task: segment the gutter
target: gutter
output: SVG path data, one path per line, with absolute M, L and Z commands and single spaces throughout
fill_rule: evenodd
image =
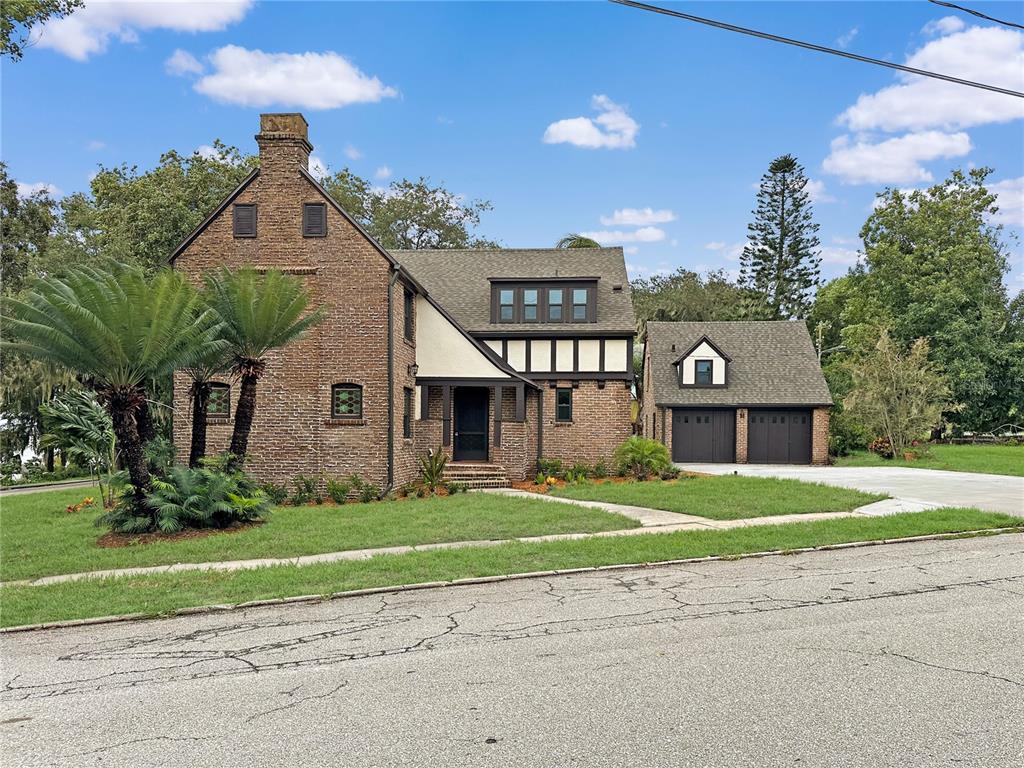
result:
M 394 371 L 393 306 L 393 290 L 402 269 L 397 264 L 389 279 L 387 303 L 387 372 L 388 384 L 387 397 L 388 409 L 387 476 L 385 493 L 389 492 L 394 484 Z

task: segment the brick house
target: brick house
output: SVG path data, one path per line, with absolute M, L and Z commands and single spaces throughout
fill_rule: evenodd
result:
M 363 230 L 308 172 L 310 146 L 305 118 L 295 113 L 260 115 L 259 166 L 175 249 L 170 263 L 198 284 L 204 273 L 222 266 L 274 269 L 300 277 L 326 318 L 301 340 L 269 355 L 267 370 L 259 385 L 247 467 L 258 478 L 283 482 L 297 476 L 344 477 L 355 473 L 384 489 L 418 477 L 418 456 L 439 445 L 458 464 L 492 465 L 485 472 L 493 479 L 529 477 L 540 457 L 592 462 L 609 459 L 616 446 L 629 436 L 634 318 L 622 249 L 387 251 Z M 225 450 L 229 444 L 236 387 L 226 374 L 212 389 L 208 421 L 208 453 Z M 174 440 L 180 455 L 187 455 L 191 429 L 188 376 L 179 372 L 174 379 Z
M 829 410 L 833 403 L 804 321 L 739 321 L 731 322 L 648 322 L 644 340 L 641 410 L 642 433 L 665 444 L 676 462 L 825 464 L 828 460 Z

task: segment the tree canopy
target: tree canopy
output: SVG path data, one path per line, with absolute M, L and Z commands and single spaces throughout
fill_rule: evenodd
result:
M 25 49 L 31 45 L 30 38 L 33 28 L 44 23 L 48 20 L 65 16 L 83 5 L 83 0 L 7 0 L 0 4 L 0 56 L 5 56 L 14 61 L 20 60 L 23 56 Z
M 648 321 L 704 321 L 741 319 L 743 315 L 747 292 L 729 280 L 728 275 L 722 270 L 709 272 L 704 276 L 684 268 L 679 268 L 669 275 L 654 275 L 649 278 L 631 281 L 634 308 L 640 334 Z

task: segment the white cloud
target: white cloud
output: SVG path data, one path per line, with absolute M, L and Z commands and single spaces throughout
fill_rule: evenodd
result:
M 591 100 L 592 107 L 600 114 L 595 118 L 581 117 L 559 120 L 549 125 L 544 133 L 543 142 L 548 144 L 567 143 L 590 149 L 606 148 L 611 149 L 625 149 L 635 147 L 635 138 L 640 126 L 626 111 L 625 107 L 612 102 L 606 95 L 594 95 Z
M 219 0 L 215 2 L 202 2 L 194 0 L 164 0 L 160 2 L 89 2 L 69 15 L 47 22 L 33 39 L 39 47 L 54 49 L 73 59 L 84 61 L 92 55 L 105 51 L 112 37 L 127 43 L 138 42 L 140 30 L 161 29 L 188 32 L 203 32 L 220 30 L 242 19 L 253 5 L 253 0 Z
M 860 257 L 859 250 L 835 246 L 823 246 L 820 251 L 821 259 L 824 264 L 833 264 L 847 266 L 852 266 L 856 264 Z
M 326 178 L 329 174 L 328 166 L 321 158 L 315 155 L 311 155 L 309 158 L 308 166 L 310 174 L 319 181 L 321 181 Z
M 665 239 L 665 232 L 659 228 L 651 226 L 645 226 L 632 231 L 615 230 L 611 231 L 605 230 L 599 231 L 583 232 L 579 233 L 604 245 L 640 242 L 657 242 Z
M 353 160 L 357 160 L 362 158 L 362 153 L 359 149 L 349 143 L 344 149 L 344 153 L 349 159 Z
M 932 175 L 921 163 L 942 158 L 960 157 L 967 154 L 971 149 L 970 137 L 964 132 L 950 134 L 934 131 L 918 132 L 874 143 L 870 139 L 859 137 L 854 141 L 846 134 L 833 140 L 830 153 L 823 163 L 824 171 L 839 176 L 844 183 L 900 184 L 932 181 Z
M 625 255 L 636 255 L 639 251 L 639 246 L 627 246 L 623 248 Z
M 377 168 L 374 173 L 375 178 L 379 180 L 386 180 L 392 176 L 392 171 L 389 166 L 384 165 Z
M 720 251 L 726 247 L 726 243 L 721 241 L 713 241 L 705 244 L 704 248 L 708 250 L 715 251 Z
M 604 226 L 641 226 L 655 224 L 666 223 L 676 220 L 677 216 L 673 211 L 666 209 L 655 210 L 648 207 L 642 209 L 630 208 L 616 209 L 611 216 L 600 216 L 600 223 Z
M 838 121 L 854 131 L 882 130 L 892 132 L 902 130 L 916 131 L 931 128 L 956 129 L 1024 118 L 1024 100 L 921 76 L 901 74 L 897 83 L 870 94 L 861 94 L 856 102 L 839 116 Z M 1020 91 L 1024 90 L 1024 33 L 993 27 L 976 27 L 930 41 L 908 58 L 906 63 L 910 66 Z
M 52 198 L 56 198 L 62 195 L 62 190 L 53 184 L 45 182 L 28 183 L 20 182 L 16 182 L 17 194 L 19 198 L 26 198 L 31 197 L 43 191 Z
M 824 182 L 816 179 L 809 179 L 804 189 L 808 194 L 812 202 L 824 204 L 835 202 L 836 198 L 828 193 Z
M 958 17 L 954 16 L 946 16 L 939 19 L 930 21 L 922 28 L 922 33 L 932 36 L 939 35 L 945 35 L 958 32 L 964 29 L 966 25 L 964 21 Z
M 997 205 L 999 210 L 991 219 L 996 223 L 1024 229 L 1024 176 L 1013 179 L 1008 179 L 987 185 L 988 190 L 997 195 Z
M 669 275 L 671 270 L 667 266 L 661 265 L 655 268 L 648 267 L 648 266 L 631 262 L 626 262 L 626 266 L 628 275 L 631 280 L 648 278 L 655 275 Z
M 839 37 L 836 41 L 836 46 L 841 49 L 846 49 L 849 45 L 852 42 L 859 32 L 859 28 L 855 26 Z
M 166 73 L 176 76 L 182 76 L 192 74 L 201 74 L 204 70 L 203 65 L 189 52 L 182 49 L 176 49 L 170 57 L 165 60 L 164 66 Z
M 99 151 L 106 147 L 106 143 L 102 141 L 98 140 L 90 140 L 86 145 L 86 149 L 91 152 Z
M 198 80 L 194 87 L 196 91 L 221 102 L 259 108 L 275 105 L 306 108 L 312 110 L 337 108 L 356 103 L 373 102 L 397 96 L 396 89 L 385 85 L 377 78 L 366 75 L 344 57 L 334 52 L 270 53 L 230 45 L 217 49 L 210 57 L 212 71 Z

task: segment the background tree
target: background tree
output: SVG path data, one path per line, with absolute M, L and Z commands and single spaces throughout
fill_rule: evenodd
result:
M 723 270 L 708 272 L 704 276 L 684 268 L 678 268 L 674 273 L 667 275 L 654 275 L 649 278 L 631 281 L 634 308 L 637 320 L 638 334 L 642 335 L 647 321 L 711 321 L 739 319 L 743 316 L 747 292 L 732 282 Z
M 50 234 L 56 223 L 56 204 L 47 191 L 43 190 L 24 198 L 19 195 L 16 182 L 8 175 L 6 165 L 0 161 L 0 264 L 0 282 L 5 293 L 15 293 L 22 288 L 32 266 L 42 264 L 50 238 Z
M 846 412 L 863 424 L 871 434 L 889 439 L 895 457 L 901 456 L 915 440 L 923 438 L 951 407 L 946 380 L 929 359 L 928 341 L 924 339 L 915 340 L 906 353 L 884 328 L 873 350 L 850 360 L 848 366 L 852 381 L 852 389 L 843 401 Z
M 72 390 L 40 406 L 39 410 L 43 418 L 46 430 L 40 441 L 40 445 L 58 447 L 77 464 L 87 469 L 97 480 L 104 506 L 110 506 L 114 502 L 111 484 L 111 475 L 116 470 L 118 453 L 111 417 L 92 393 L 85 390 Z
M 265 355 L 271 350 L 282 347 L 297 339 L 322 318 L 321 311 L 305 314 L 311 297 L 299 279 L 271 270 L 262 275 L 250 267 L 232 272 L 225 268 L 206 277 L 207 302 L 223 325 L 220 329 L 221 336 L 226 342 L 232 373 L 240 379 L 240 392 L 234 418 L 234 424 L 230 448 L 231 468 L 240 468 L 245 460 L 256 404 L 256 386 L 266 367 Z
M 570 233 L 557 241 L 555 247 L 559 249 L 596 248 L 602 247 L 598 242 L 588 237 L 575 233 Z
M 740 286 L 750 290 L 755 301 L 748 307 L 748 314 L 765 319 L 783 319 L 805 317 L 820 276 L 819 227 L 814 221 L 809 195 L 805 188 L 808 181 L 803 168 L 791 154 L 774 159 L 761 180 L 753 222 L 748 225 L 748 239 L 741 256 Z
M 5 0 L 0 6 L 0 54 L 15 62 L 21 59 L 25 48 L 30 45 L 30 35 L 33 28 L 51 19 L 66 16 L 83 4 L 83 0 Z

